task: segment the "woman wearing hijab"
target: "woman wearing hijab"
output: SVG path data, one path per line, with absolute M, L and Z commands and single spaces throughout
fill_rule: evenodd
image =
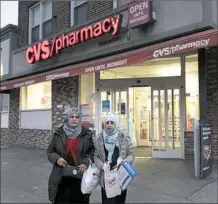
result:
M 68 112 L 68 116 L 61 127 L 55 132 L 51 141 L 47 149 L 47 155 L 48 159 L 53 165 L 53 169 L 50 176 L 49 181 L 48 187 L 49 195 L 49 200 L 53 203 L 89 203 L 89 199 L 90 195 L 83 195 L 81 191 L 81 179 L 82 175 L 86 170 L 90 164 L 90 160 L 94 162 L 93 159 L 95 150 L 91 133 L 88 129 L 84 128 L 81 124 L 81 113 L 79 109 L 75 108 Z M 69 176 L 65 176 L 65 172 L 69 166 L 76 167 L 79 171 L 73 170 Z M 79 175 L 78 177 L 71 176 L 72 174 Z
M 109 163 L 111 169 L 118 168 L 121 162 L 124 161 L 129 161 L 133 163 L 135 157 L 134 148 L 131 141 L 130 137 L 126 136 L 120 131 L 119 126 L 119 122 L 117 116 L 113 114 L 110 114 L 104 117 L 104 128 L 103 130 L 96 139 L 96 148 L 94 160 L 97 167 L 100 171 L 100 180 L 102 203 L 105 204 L 114 204 L 119 203 L 119 204 L 123 203 L 124 204 L 126 199 L 127 190 L 123 191 L 122 191 L 121 195 L 117 196 L 113 198 L 107 198 L 105 190 L 104 181 L 104 172 L 103 167 L 104 163 Z

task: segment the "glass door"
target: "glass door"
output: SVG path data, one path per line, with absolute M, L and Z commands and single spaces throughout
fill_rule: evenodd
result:
M 120 130 L 127 134 L 128 134 L 128 105 L 129 97 L 128 93 L 128 89 L 127 88 L 125 89 L 101 89 L 100 92 L 100 111 L 99 109 L 100 115 L 100 119 L 99 132 L 101 132 L 104 118 L 108 113 L 114 113 L 118 116 L 120 125 Z
M 182 158 L 181 143 L 181 93 L 180 89 L 158 88 L 153 88 L 151 92 L 151 117 L 152 123 L 151 127 L 152 143 L 152 157 L 167 158 Z

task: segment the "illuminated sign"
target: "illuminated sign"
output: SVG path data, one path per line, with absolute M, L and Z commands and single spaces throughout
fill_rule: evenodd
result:
M 32 64 L 41 60 L 46 60 L 50 58 L 54 55 L 57 55 L 61 50 L 78 44 L 101 36 L 110 32 L 113 37 L 119 33 L 121 24 L 122 22 L 122 16 L 123 15 L 119 14 L 118 15 L 104 19 L 103 21 L 98 22 L 93 25 L 91 25 L 87 26 L 68 34 L 63 33 L 60 37 L 58 37 L 54 36 L 51 42 L 48 40 L 44 40 L 27 48 L 25 55 L 26 61 L 28 64 Z

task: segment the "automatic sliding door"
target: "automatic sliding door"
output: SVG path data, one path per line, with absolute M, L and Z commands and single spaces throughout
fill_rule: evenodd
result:
M 101 90 L 100 93 L 100 99 L 101 103 L 100 108 L 101 106 L 100 115 L 100 128 L 103 122 L 103 118 L 109 113 L 114 113 L 118 116 L 120 125 L 120 128 L 123 132 L 128 133 L 128 89 L 109 89 L 105 90 Z M 102 129 L 98 130 L 101 131 L 101 130 Z
M 168 135 L 169 133 L 168 139 L 168 143 L 169 149 L 173 150 L 181 148 L 180 147 L 180 130 L 181 126 L 180 115 L 180 90 L 178 89 L 168 89 L 168 102 L 169 106 L 168 113 L 169 126 L 169 130 Z
M 181 118 L 180 99 L 180 89 L 152 89 L 151 99 L 152 115 L 152 153 L 153 157 L 181 158 L 181 152 L 180 145 L 181 147 L 180 132 L 181 123 L 180 116 Z

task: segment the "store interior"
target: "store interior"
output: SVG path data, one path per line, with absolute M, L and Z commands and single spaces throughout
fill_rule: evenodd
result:
M 159 148 L 164 150 L 166 143 L 164 132 L 168 131 L 168 148 L 180 148 L 180 116 L 179 89 L 172 89 L 166 90 L 168 98 L 167 100 L 168 108 L 167 112 L 168 118 L 168 127 L 165 131 L 164 120 L 165 120 L 164 95 L 164 90 L 159 92 L 155 91 L 151 94 L 152 88 L 150 87 L 129 87 L 123 91 L 119 91 L 115 89 L 102 90 L 100 96 L 101 103 L 100 124 L 104 116 L 109 112 L 113 112 L 118 115 L 120 122 L 120 127 L 122 131 L 128 133 L 131 138 L 133 143 L 136 148 L 136 157 L 152 157 L 152 131 L 151 110 L 153 101 L 153 149 Z M 158 59 L 131 66 L 113 69 L 100 72 L 100 80 L 111 79 L 140 78 L 179 76 L 181 75 L 181 68 L 179 56 L 174 58 L 170 58 Z M 185 71 L 186 89 L 186 125 L 185 129 L 192 129 L 193 125 L 193 119 L 199 119 L 198 72 L 198 66 L 197 55 L 191 55 L 186 57 L 186 67 Z M 81 104 L 90 104 L 90 120 L 92 120 L 94 125 L 95 115 L 95 111 L 97 97 L 95 93 L 95 74 L 89 74 L 87 75 L 81 76 Z M 103 106 L 103 101 L 107 101 L 110 101 L 110 109 L 106 110 Z M 162 108 L 159 116 L 158 107 Z M 173 120 L 172 117 L 172 109 L 173 111 Z M 153 100 L 151 100 L 151 96 L 153 96 Z

